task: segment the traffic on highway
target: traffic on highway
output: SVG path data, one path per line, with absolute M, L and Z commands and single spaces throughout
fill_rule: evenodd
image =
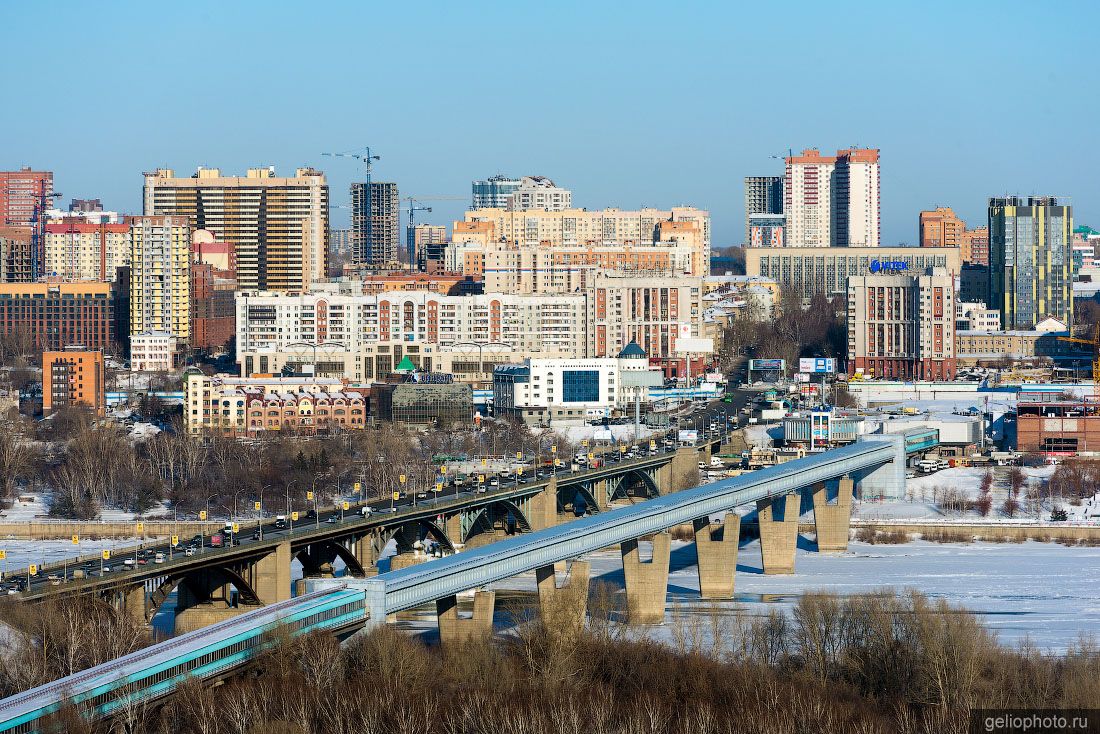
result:
M 338 498 L 335 505 L 278 515 L 261 520 L 227 520 L 221 529 L 185 538 L 177 536 L 117 551 L 95 560 L 56 564 L 41 568 L 27 568 L 25 573 L 11 574 L 0 586 L 1 593 L 44 592 L 51 585 L 125 576 L 132 573 L 149 576 L 154 567 L 158 572 L 198 556 L 297 537 L 327 528 L 338 529 L 348 524 L 384 524 L 420 509 L 450 504 L 457 499 L 478 495 L 508 493 L 518 487 L 546 482 L 553 476 L 575 476 L 625 462 L 634 462 L 676 451 L 680 446 L 697 445 L 721 439 L 738 426 L 739 411 L 750 403 L 754 390 L 735 390 L 719 400 L 697 404 L 691 410 L 673 418 L 669 430 L 631 442 L 624 441 L 600 445 L 584 440 L 571 455 L 560 457 L 553 453 L 517 461 L 513 467 L 499 472 L 466 473 L 450 472 L 444 464 L 433 491 L 404 492 L 398 487 L 389 496 L 363 501 L 358 496 Z M 693 440 L 682 440 L 687 433 Z M 590 513 L 598 508 L 586 508 Z

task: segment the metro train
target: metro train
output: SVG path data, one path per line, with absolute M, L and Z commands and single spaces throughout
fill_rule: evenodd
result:
M 46 719 L 65 706 L 73 706 L 89 721 L 106 718 L 125 706 L 156 700 L 169 694 L 187 678 L 216 679 L 249 662 L 271 644 L 270 633 L 277 628 L 299 635 L 318 630 L 344 631 L 362 626 L 365 621 L 365 596 L 362 590 L 339 587 L 308 594 L 262 608 L 143 649 L 0 701 L 0 732 L 27 734 L 38 732 Z

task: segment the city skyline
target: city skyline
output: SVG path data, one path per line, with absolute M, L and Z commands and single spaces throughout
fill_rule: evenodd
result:
M 1089 132 L 1099 104 L 1083 93 L 1099 79 L 1096 65 L 1087 63 L 1088 29 L 1097 9 L 1079 2 L 1074 25 L 1053 17 L 933 3 L 960 25 L 984 29 L 962 43 L 908 32 L 906 10 L 850 2 L 839 9 L 800 4 L 797 25 L 778 25 L 767 9 L 700 6 L 689 33 L 662 41 L 662 53 L 652 54 L 634 40 L 666 24 L 665 5 L 639 4 L 626 14 L 587 9 L 590 23 L 578 24 L 580 4 L 563 4 L 552 9 L 505 7 L 474 17 L 461 8 L 438 6 L 424 12 L 343 4 L 297 13 L 258 13 L 259 5 L 165 7 L 154 28 L 133 3 L 116 3 L 96 14 L 50 13 L 54 67 L 80 66 L 83 82 L 68 82 L 63 94 L 31 75 L 6 75 L 2 89 L 34 114 L 10 115 L 0 122 L 0 169 L 51 169 L 65 198 L 100 197 L 108 209 L 141 214 L 141 173 L 159 166 L 189 171 L 202 164 L 234 171 L 267 164 L 284 171 L 310 165 L 324 171 L 335 193 L 363 177 L 356 161 L 325 158 L 322 153 L 371 146 L 380 156 L 373 176 L 397 183 L 403 196 L 468 196 L 471 181 L 499 173 L 547 176 L 574 192 L 574 204 L 585 208 L 695 205 L 713 212 L 716 248 L 743 240 L 743 177 L 783 174 L 782 155 L 809 147 L 832 150 L 854 146 L 879 148 L 882 158 L 882 245 L 917 244 L 918 211 L 948 205 L 970 224 L 981 223 L 990 196 L 1055 194 L 1073 204 L 1080 224 L 1096 222 L 1100 196 L 1088 175 L 1100 162 Z M 491 90 L 480 91 L 464 63 L 454 63 L 453 39 L 476 26 L 494 44 L 494 56 L 511 60 L 495 67 Z M 26 5 L 8 8 L 0 37 L 14 57 L 41 53 L 43 10 Z M 994 68 L 1029 95 L 988 122 L 972 112 L 987 95 Z M 832 43 L 820 54 L 821 30 L 845 15 L 863 15 L 859 43 Z M 108 35 L 125 27 L 135 42 L 97 49 L 90 58 L 79 39 Z M 461 217 L 465 202 L 440 201 L 421 222 L 447 225 Z M 1029 63 L 999 39 L 1023 36 L 1043 63 Z M 772 53 L 768 82 L 760 82 L 756 60 Z M 371 75 L 352 74 L 369 43 Z M 324 42 L 296 53 L 272 53 L 317 38 Z M 511 94 L 507 114 L 485 100 Z M 758 95 L 769 90 L 784 104 L 760 105 Z M 333 226 L 347 226 L 347 210 L 334 209 Z M 334 111 L 318 115 L 284 114 L 287 108 Z M 161 53 L 198 44 L 198 53 Z M 552 57 L 554 74 L 541 74 Z

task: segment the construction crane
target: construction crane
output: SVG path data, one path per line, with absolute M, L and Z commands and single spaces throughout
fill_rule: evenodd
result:
M 37 281 L 40 276 L 40 269 L 44 265 L 46 213 L 51 199 L 59 199 L 64 195 L 60 192 L 46 193 L 44 186 L 40 186 L 40 191 L 33 194 L 34 200 L 31 222 L 31 245 L 30 262 L 31 270 L 30 277 L 32 282 Z M 26 190 L 7 187 L 2 189 L 6 195 L 10 197 L 12 193 L 24 194 Z
M 408 203 L 407 213 L 408 212 L 406 235 L 406 245 L 409 264 L 419 270 L 423 270 L 421 259 L 421 253 L 417 251 L 415 240 L 415 216 L 416 212 L 432 212 L 432 207 L 421 205 L 414 197 L 406 197 L 405 199 Z
M 1090 339 L 1069 336 L 1065 337 L 1061 336 L 1057 337 L 1058 340 L 1071 343 L 1084 344 L 1092 346 L 1092 376 L 1094 381 L 1100 381 L 1100 323 L 1096 323 L 1093 328 L 1092 338 Z
M 371 174 L 374 161 L 380 160 L 380 156 L 373 154 L 371 147 L 367 146 L 359 150 L 340 152 L 325 152 L 321 154 L 332 157 L 353 158 L 363 163 L 365 174 L 365 197 L 366 243 L 356 243 L 354 239 L 356 235 L 353 229 L 353 243 L 359 246 L 360 252 L 353 252 L 354 259 L 361 261 L 369 246 L 371 253 L 374 247 L 373 232 L 373 222 L 371 198 Z

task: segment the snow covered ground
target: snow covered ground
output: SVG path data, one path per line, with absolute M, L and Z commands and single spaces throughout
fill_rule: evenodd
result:
M 820 589 L 845 595 L 872 592 L 888 587 L 897 590 L 915 588 L 928 596 L 970 609 L 1005 644 L 1015 644 L 1027 638 L 1043 649 L 1062 652 L 1082 634 L 1093 635 L 1100 631 L 1100 548 L 1069 548 L 1054 543 L 990 544 L 938 544 L 919 541 L 897 546 L 874 545 L 852 542 L 848 553 L 833 555 L 799 550 L 794 575 L 763 576 L 758 542 L 754 540 L 739 551 L 735 600 L 719 603 L 721 608 L 762 615 L 777 607 L 789 609 L 803 593 Z M 673 614 L 709 614 L 713 602 L 700 600 L 693 545 L 674 540 L 668 590 L 665 626 L 651 629 L 650 634 L 660 639 L 673 639 L 670 623 Z M 592 563 L 592 579 L 623 586 L 622 562 L 618 551 L 600 551 L 584 558 Z M 495 589 L 535 592 L 533 572 L 493 585 Z M 427 614 L 409 627 L 428 629 L 432 620 Z M 648 544 L 643 542 L 643 558 L 648 552 Z
M 49 514 L 48 496 L 44 493 L 36 492 L 21 492 L 13 503 L 12 507 L 0 512 L 0 537 L 3 534 L 2 522 L 17 522 L 48 518 Z M 104 508 L 99 519 L 104 521 L 121 522 L 133 521 L 138 517 L 135 513 L 115 508 Z M 161 502 L 142 515 L 143 519 L 171 518 L 171 512 L 165 502 Z

